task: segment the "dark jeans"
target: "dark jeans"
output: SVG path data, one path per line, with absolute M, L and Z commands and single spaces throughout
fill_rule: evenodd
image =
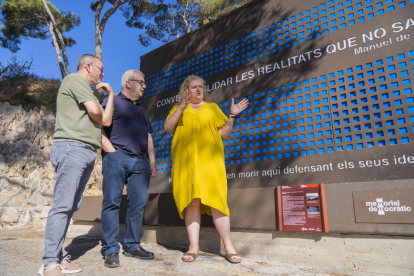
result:
M 115 252 L 119 253 L 120 247 L 118 243 L 119 227 L 119 212 L 123 189 L 126 183 L 128 201 L 126 217 L 126 235 L 124 238 L 124 242 L 127 251 L 133 251 L 140 248 L 140 234 L 142 225 L 144 210 L 150 178 L 150 170 L 148 158 L 132 158 L 118 151 L 111 153 L 107 153 L 103 158 L 103 191 L 102 226 L 102 233 L 106 243 L 103 248 L 105 255 Z
M 96 153 L 91 147 L 78 142 L 64 141 L 56 141 L 53 145 L 50 151 L 50 159 L 56 171 L 56 182 L 53 194 L 53 203 L 48 215 L 45 233 L 45 251 L 42 259 L 45 266 L 53 262 L 59 263 L 62 258 L 62 247 L 73 213 L 79 209 L 85 187 L 93 170 Z

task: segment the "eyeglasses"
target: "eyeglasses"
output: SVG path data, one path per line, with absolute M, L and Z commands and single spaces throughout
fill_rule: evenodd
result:
M 91 64 L 93 63 L 90 64 L 100 69 L 100 70 L 103 75 L 103 72 L 104 68 L 99 66 L 95 64 Z
M 128 81 L 135 81 L 141 84 L 142 85 L 146 85 L 145 81 L 141 80 L 132 79 Z

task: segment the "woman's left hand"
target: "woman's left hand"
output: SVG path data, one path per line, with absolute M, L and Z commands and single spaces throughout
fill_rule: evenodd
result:
M 232 98 L 231 110 L 231 114 L 236 115 L 237 115 L 247 108 L 249 103 L 249 100 L 246 98 L 242 100 L 238 103 L 236 104 L 234 103 L 234 99 Z

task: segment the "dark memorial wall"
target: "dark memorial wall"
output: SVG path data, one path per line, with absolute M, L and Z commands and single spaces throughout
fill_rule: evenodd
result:
M 253 2 L 216 21 L 159 48 L 141 57 L 141 69 L 146 75 L 147 89 L 142 103 L 153 123 L 158 175 L 151 181 L 145 219 L 146 224 L 182 225 L 172 198 L 171 167 L 171 143 L 174 135 L 163 132 L 163 124 L 169 111 L 176 103 L 179 87 L 186 76 L 194 74 L 206 79 L 206 89 L 214 102 L 228 115 L 232 96 L 237 102 L 245 96 L 252 102 L 237 120 L 230 138 L 224 141 L 232 227 L 251 229 L 277 229 L 275 186 L 325 183 L 329 229 L 335 232 L 361 232 L 414 234 L 413 216 L 414 198 L 405 196 L 394 211 L 371 212 L 372 216 L 392 217 L 394 212 L 403 212 L 409 219 L 355 219 L 355 213 L 361 213 L 358 208 L 368 209 L 377 197 L 369 198 L 369 191 L 383 191 L 385 202 L 398 201 L 398 193 L 387 193 L 387 190 L 406 189 L 411 196 L 414 188 L 414 87 L 414 1 L 371 0 L 359 1 L 253 1 Z M 358 197 L 358 204 L 354 204 L 354 192 L 367 191 Z M 211 220 L 202 218 L 206 225 L 211 225 Z M 386 199 L 387 194 L 393 194 L 393 198 Z

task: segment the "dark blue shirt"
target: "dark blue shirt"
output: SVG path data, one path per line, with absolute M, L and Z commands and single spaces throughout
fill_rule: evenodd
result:
M 108 138 L 112 143 L 116 150 L 121 152 L 131 157 L 138 158 L 148 158 L 148 133 L 152 133 L 153 130 L 145 112 L 139 102 L 135 102 L 135 108 L 139 110 L 144 120 L 144 122 L 136 112 L 132 104 L 132 101 L 123 94 L 120 93 L 114 96 L 114 112 L 111 126 L 103 128 Z M 107 103 L 108 98 L 106 98 L 102 101 L 101 105 L 105 108 Z

